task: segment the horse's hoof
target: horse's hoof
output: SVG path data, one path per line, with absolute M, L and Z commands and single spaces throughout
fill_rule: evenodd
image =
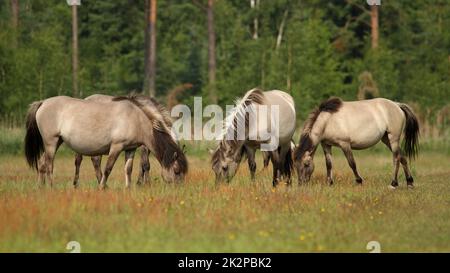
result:
M 395 190 L 398 188 L 391 185 L 389 185 L 388 188 L 391 190 Z
M 391 186 L 395 188 L 398 187 L 399 183 L 398 185 L 398 181 L 393 180 L 391 183 Z
M 414 189 L 414 185 L 412 184 L 407 184 L 407 188 L 410 189 Z
M 363 179 L 362 178 L 358 178 L 355 180 L 358 185 L 362 185 L 363 181 Z

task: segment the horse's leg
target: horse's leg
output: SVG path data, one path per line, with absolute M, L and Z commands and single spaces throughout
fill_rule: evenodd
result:
M 143 146 L 141 150 L 141 166 L 139 175 L 137 183 L 138 185 L 142 185 L 147 183 L 149 175 L 150 168 L 149 155 L 150 152 L 149 151 L 146 147 Z
M 382 141 L 389 147 L 392 152 L 393 156 L 393 165 L 394 167 L 393 178 L 390 186 L 394 188 L 398 186 L 398 174 L 401 156 L 401 151 L 399 143 L 399 137 L 395 137 L 394 135 L 388 133 L 383 136 L 383 137 Z
M 105 189 L 107 180 L 116 161 L 119 155 L 122 150 L 122 146 L 120 145 L 111 145 L 109 154 L 107 162 L 105 166 L 101 182 L 100 183 L 100 189 Z
M 46 170 L 47 178 L 50 184 L 50 187 L 53 187 L 53 174 L 54 160 L 55 154 L 57 150 L 62 143 L 62 140 L 59 138 L 53 138 L 55 139 L 47 140 L 47 141 L 45 145 L 45 158 L 44 156 Z
M 289 146 L 285 147 L 280 147 L 280 163 L 279 161 L 281 175 L 286 181 L 288 185 L 291 185 L 291 175 L 292 157 L 292 153 L 290 143 Z
M 333 185 L 332 168 L 332 154 L 331 145 L 328 145 L 322 142 L 321 145 L 323 149 L 325 157 L 326 162 L 327 174 L 327 183 L 329 183 L 329 185 Z
M 270 152 L 263 152 L 263 168 L 266 168 L 268 166 L 271 159 L 271 155 Z
M 414 184 L 414 180 L 409 169 L 407 160 L 401 153 L 400 158 L 400 162 L 402 165 L 406 179 L 407 183 L 407 187 L 411 187 L 410 188 L 414 187 L 413 182 Z
M 92 156 L 91 159 L 95 172 L 96 177 L 98 184 L 100 184 L 102 179 L 101 165 L 102 157 L 103 156 Z
M 79 178 L 80 168 L 81 163 L 83 158 L 81 154 L 76 154 L 75 157 L 75 174 L 73 182 L 74 189 L 78 187 Z
M 255 179 L 256 166 L 255 155 L 256 150 L 252 148 L 246 147 L 245 147 L 247 155 L 249 169 L 251 174 L 251 180 L 254 181 Z
M 280 163 L 279 157 L 278 150 L 270 152 L 270 156 L 273 168 L 273 177 L 272 184 L 273 182 L 273 187 L 275 187 L 278 185 L 280 176 L 280 166 L 279 161 Z
M 354 174 L 356 181 L 358 184 L 362 184 L 363 180 L 359 174 L 357 170 L 356 164 L 355 162 L 351 148 L 349 144 L 342 144 L 344 145 L 340 145 L 345 155 L 349 165 L 351 168 Z
M 133 161 L 135 153 L 135 149 L 133 150 L 129 150 L 125 151 L 125 168 L 126 178 L 125 176 L 126 184 L 126 188 L 130 188 L 131 182 L 131 178 L 133 165 Z
M 40 187 L 44 186 L 46 181 L 45 180 L 46 171 L 45 158 L 45 151 L 41 156 L 38 162 L 38 183 Z

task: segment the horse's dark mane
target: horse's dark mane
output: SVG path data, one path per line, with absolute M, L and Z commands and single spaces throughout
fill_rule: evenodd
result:
M 299 141 L 299 145 L 295 148 L 294 153 L 294 160 L 296 161 L 301 159 L 306 152 L 311 150 L 313 148 L 313 144 L 309 134 L 302 134 Z
M 294 160 L 298 160 L 302 158 L 305 153 L 313 148 L 313 144 L 310 137 L 310 133 L 318 117 L 322 112 L 335 113 L 341 108 L 343 102 L 340 98 L 336 97 L 332 97 L 327 100 L 323 101 L 319 106 L 319 107 L 313 110 L 305 121 L 302 132 L 298 147 L 294 150 Z
M 174 161 L 178 161 L 181 173 L 186 173 L 188 168 L 188 163 L 183 151 L 179 147 L 167 129 L 168 125 L 165 121 L 164 114 L 160 112 L 163 120 L 159 120 L 155 115 L 144 108 L 145 101 L 150 100 L 159 110 L 162 109 L 166 112 L 165 107 L 158 103 L 155 99 L 139 94 L 131 94 L 127 96 L 117 96 L 113 98 L 113 101 L 119 101 L 128 100 L 139 108 L 147 117 L 152 122 L 153 134 L 153 143 L 155 155 L 158 159 L 164 168 L 170 168 Z M 176 158 L 174 158 L 174 153 L 178 154 Z
M 175 161 L 177 161 L 179 165 L 181 173 L 186 173 L 188 169 L 188 164 L 184 152 L 180 148 L 178 144 L 173 141 L 172 137 L 167 133 L 163 131 L 157 129 L 153 129 L 153 143 L 155 155 L 158 159 L 164 168 L 170 168 Z M 176 158 L 174 157 L 175 153 L 178 154 Z
M 135 104 L 139 106 L 139 104 L 143 105 L 148 104 L 155 107 L 161 115 L 165 124 L 169 127 L 171 127 L 173 123 L 172 119 L 169 112 L 165 106 L 158 102 L 155 98 L 147 96 L 142 94 L 136 93 L 133 92 L 128 95 L 124 96 L 117 96 L 112 99 L 114 101 L 128 100 Z
M 309 134 L 313 126 L 321 112 L 325 112 L 334 113 L 338 111 L 342 105 L 342 100 L 337 97 L 333 97 L 323 102 L 322 101 L 318 108 L 314 109 L 309 115 L 307 119 L 305 121 L 303 129 L 302 134 Z

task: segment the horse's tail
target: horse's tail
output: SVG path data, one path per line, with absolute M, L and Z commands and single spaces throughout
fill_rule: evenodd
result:
M 401 103 L 397 104 L 405 114 L 406 121 L 406 125 L 404 131 L 405 135 L 403 145 L 403 150 L 409 158 L 410 160 L 416 157 L 418 153 L 419 145 L 419 124 L 418 120 L 416 116 L 408 105 Z
M 37 171 L 38 167 L 38 162 L 39 158 L 44 151 L 44 147 L 42 137 L 36 122 L 36 113 L 39 108 L 43 103 L 42 101 L 38 101 L 31 104 L 28 110 L 26 124 L 26 134 L 24 144 L 25 142 L 25 154 L 29 167 L 34 167 Z
M 285 176 L 291 177 L 291 175 L 293 168 L 293 159 L 292 155 L 293 153 L 293 149 L 291 145 L 290 145 L 286 155 L 284 165 L 284 169 L 283 171 Z

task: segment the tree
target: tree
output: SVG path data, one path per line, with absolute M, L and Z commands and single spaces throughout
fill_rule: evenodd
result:
M 15 30 L 18 28 L 19 20 L 19 0 L 11 0 L 11 4 L 12 20 L 12 25 Z
M 257 13 L 259 8 L 260 2 L 260 0 L 250 0 L 250 4 L 252 9 L 256 11 L 255 16 L 254 14 L 253 25 L 253 33 L 252 38 L 256 40 L 257 38 L 258 40 L 258 34 L 259 24 L 258 15 Z
M 216 47 L 216 36 L 214 26 L 214 0 L 208 0 L 207 13 L 208 38 L 208 64 L 209 94 L 209 98 L 211 103 L 217 103 L 216 84 L 216 55 L 215 51 Z
M 374 49 L 378 48 L 379 32 L 379 30 L 378 23 L 379 25 L 378 6 L 374 4 L 372 5 L 371 6 L 371 45 L 372 49 Z
M 148 93 L 152 98 L 156 95 L 155 88 L 156 62 L 156 28 L 157 4 L 157 0 L 146 0 L 146 16 L 147 22 L 146 26 L 145 55 L 146 58 L 145 63 L 144 88 L 144 93 Z
M 72 83 L 73 87 L 72 93 L 73 97 L 79 97 L 80 95 L 79 91 L 78 78 L 78 66 L 79 62 L 78 53 L 78 24 L 77 5 L 73 3 L 72 8 Z

